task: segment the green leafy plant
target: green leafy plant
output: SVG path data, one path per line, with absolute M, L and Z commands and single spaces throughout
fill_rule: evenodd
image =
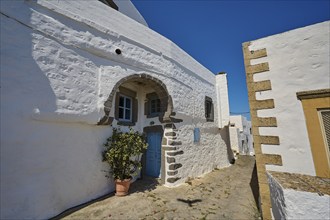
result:
M 117 128 L 113 128 L 113 134 L 107 140 L 104 144 L 105 149 L 103 152 L 103 161 L 108 163 L 110 167 L 110 173 L 113 177 L 115 179 L 123 180 L 132 178 L 132 176 L 136 175 L 141 168 L 142 167 L 140 157 L 144 150 L 146 150 L 148 145 L 146 143 L 144 135 L 137 132 L 130 128 L 129 132 L 126 133 Z

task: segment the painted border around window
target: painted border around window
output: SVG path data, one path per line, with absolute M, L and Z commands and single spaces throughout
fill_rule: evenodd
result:
M 319 114 L 320 109 L 326 109 L 330 108 L 330 98 L 328 95 L 328 90 L 322 90 L 325 91 L 317 94 L 321 94 L 317 96 L 315 91 L 306 91 L 297 93 L 297 97 L 301 100 L 306 121 L 307 130 L 313 158 L 316 175 L 320 177 L 330 178 L 330 166 L 329 155 L 327 149 L 328 146 L 325 145 Z
M 328 152 L 330 156 L 330 128 L 330 124 L 326 124 L 324 123 L 325 119 L 323 118 L 323 114 L 326 113 L 330 114 L 330 108 L 328 109 L 323 109 L 319 110 L 319 114 L 320 122 L 322 126 L 322 131 L 326 147 L 327 145 L 328 147 Z

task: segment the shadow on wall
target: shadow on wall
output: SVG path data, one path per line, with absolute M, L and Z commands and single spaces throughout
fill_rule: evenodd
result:
M 40 152 L 47 152 L 47 144 L 43 144 L 41 149 L 34 143 L 43 141 L 44 134 L 36 134 L 34 128 L 25 123 L 30 119 L 33 112 L 37 108 L 43 111 L 56 111 L 56 97 L 50 85 L 50 82 L 38 65 L 33 55 L 34 44 L 36 35 L 33 30 L 18 23 L 14 18 L 1 14 L 1 118 L 1 215 L 1 219 L 10 218 L 32 218 L 31 213 L 40 211 L 37 207 L 39 196 L 35 195 L 31 197 L 31 188 L 39 190 L 41 183 L 45 181 L 45 175 L 35 174 L 37 170 L 47 170 L 44 165 L 38 165 L 39 161 L 43 161 L 44 156 L 40 156 Z M 46 216 L 57 212 L 52 210 L 49 212 L 40 212 L 40 215 Z M 28 8 L 26 14 L 31 14 Z M 33 166 L 38 163 L 37 169 Z M 50 181 L 48 186 L 53 185 Z M 46 196 L 52 197 L 50 194 Z
M 286 206 L 285 202 L 284 193 L 282 188 L 280 184 L 276 181 L 274 177 L 273 177 L 268 173 L 267 173 L 270 191 L 271 197 L 272 210 L 274 218 L 277 219 L 286 219 L 287 217 L 286 211 L 285 210 Z
M 220 130 L 220 135 L 221 137 L 224 141 L 227 147 L 227 153 L 228 161 L 232 164 L 236 163 L 235 162 L 235 160 L 233 152 L 231 148 L 230 141 L 229 128 L 228 124 L 227 126 L 225 126 L 221 129 Z
M 59 69 L 62 63 L 58 59 L 61 51 L 72 51 L 76 57 L 86 57 L 86 61 L 92 56 L 78 49 L 63 45 L 55 40 L 48 38 L 43 34 L 21 23 L 27 22 L 29 25 L 28 17 L 32 21 L 34 16 L 30 7 L 31 2 L 15 1 L 8 6 L 1 8 L 1 122 L 1 179 L 1 219 L 44 218 L 53 216 L 77 203 L 79 197 L 82 202 L 93 196 L 91 190 L 81 190 L 81 186 L 68 189 L 67 185 L 73 186 L 72 182 L 78 183 L 81 179 L 90 183 L 103 184 L 86 177 L 78 178 L 72 178 L 71 174 L 83 169 L 75 164 L 73 157 L 77 161 L 83 157 L 87 162 L 93 162 L 92 168 L 97 167 L 86 151 L 88 147 L 80 148 L 78 152 L 71 149 L 81 143 L 80 136 L 85 136 L 78 132 L 83 130 L 93 138 L 85 137 L 87 145 L 92 142 L 97 143 L 98 139 L 91 141 L 100 129 L 96 130 L 92 126 L 79 130 L 81 126 L 73 124 L 66 124 L 60 129 L 59 123 L 46 123 L 34 120 L 43 113 L 47 113 L 46 117 L 50 116 L 58 110 L 58 102 L 67 103 L 66 99 L 70 92 L 64 93 L 55 92 L 61 90 L 76 88 L 67 76 L 73 75 Z M 24 22 L 19 22 L 9 13 L 14 4 L 18 5 L 20 16 Z M 63 53 L 61 59 L 67 62 L 71 62 Z M 96 185 L 93 191 L 104 194 Z M 70 197 L 70 193 L 76 195 L 75 199 Z M 79 78 L 75 78 L 77 82 L 81 83 Z M 80 139 L 75 140 L 78 135 Z M 76 145 L 69 145 L 76 142 Z M 67 130 L 70 134 L 65 133 Z
M 254 197 L 255 202 L 257 205 L 259 212 L 260 210 L 260 204 L 259 197 L 260 199 L 259 188 L 258 181 L 257 170 L 256 163 L 255 163 L 252 174 L 250 182 L 250 186 Z

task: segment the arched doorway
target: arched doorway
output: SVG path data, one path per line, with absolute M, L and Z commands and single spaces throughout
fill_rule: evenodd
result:
M 105 114 L 102 119 L 98 123 L 98 125 L 109 125 L 113 122 L 114 116 L 111 117 L 110 114 L 113 102 L 116 101 L 116 95 L 120 88 L 124 88 L 128 89 L 135 84 L 136 85 L 142 87 L 147 86 L 153 89 L 159 100 L 160 105 L 160 109 L 159 120 L 163 123 L 171 121 L 170 117 L 172 113 L 173 109 L 173 105 L 172 100 L 164 83 L 158 79 L 149 75 L 145 74 L 135 74 L 125 77 L 118 81 L 112 90 L 108 98 L 104 104 L 104 110 Z
M 135 126 L 140 128 L 139 132 L 144 132 L 146 133 L 149 146 L 142 159 L 143 167 L 142 174 L 158 178 L 159 176 L 164 184 L 165 170 L 165 152 L 162 148 L 162 143 L 164 136 L 163 123 L 172 123 L 172 117 L 173 105 L 172 100 L 164 83 L 156 78 L 146 74 L 135 74 L 123 78 L 116 83 L 104 105 L 105 116 L 99 121 L 98 125 L 109 125 L 116 121 L 117 125 L 128 126 Z

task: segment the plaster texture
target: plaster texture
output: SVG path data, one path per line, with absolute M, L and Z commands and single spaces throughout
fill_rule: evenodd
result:
M 330 88 L 329 61 L 329 21 L 321 23 L 293 30 L 283 33 L 252 41 L 249 47 L 250 51 L 266 48 L 267 52 L 267 56 L 262 58 L 251 60 L 251 65 L 268 62 L 270 71 L 254 74 L 254 82 L 266 80 L 271 80 L 271 90 L 256 93 L 257 100 L 274 99 L 275 108 L 264 110 L 258 110 L 258 117 L 276 117 L 277 123 L 277 127 L 260 127 L 259 130 L 260 135 L 269 135 L 278 136 L 280 141 L 279 146 L 268 145 L 262 144 L 262 152 L 268 154 L 281 154 L 283 166 L 266 165 L 267 170 L 297 173 L 316 176 L 309 142 L 304 114 L 301 102 L 297 99 L 296 92 L 320 89 Z
M 268 174 L 268 180 L 270 185 L 270 189 L 272 206 L 273 219 L 330 219 L 330 209 L 329 211 L 330 203 L 330 196 L 326 194 L 321 194 L 290 189 L 284 188 L 272 175 Z
M 230 116 L 229 109 L 229 104 L 228 91 L 227 74 L 225 73 L 218 73 L 220 74 L 216 75 L 216 88 L 218 100 L 217 104 L 218 114 L 218 124 L 219 128 L 223 128 L 223 127 L 228 125 L 229 123 L 229 114 Z
M 241 144 L 241 140 L 239 128 L 238 128 L 234 126 L 233 127 L 229 127 L 230 140 L 230 144 L 231 148 L 234 152 L 239 153 L 239 149 L 242 147 Z
M 176 161 L 183 165 L 178 170 L 177 181 L 173 183 L 166 182 L 166 186 L 176 186 L 182 183 L 189 177 L 199 176 L 218 168 L 229 166 L 226 144 L 219 134 L 218 101 L 215 76 L 172 42 L 143 25 L 98 1 L 36 1 L 1 1 L 1 167 L 1 218 L 32 219 L 50 218 L 73 206 L 89 201 L 114 190 L 114 182 L 105 178 L 106 165 L 101 160 L 102 143 L 111 135 L 111 126 L 96 126 L 104 114 L 104 106 L 116 84 L 125 77 L 135 74 L 145 74 L 158 80 L 164 84 L 173 103 L 175 118 L 183 120 L 175 124 L 179 146 L 175 146 L 178 150 L 182 150 L 184 154 L 176 156 Z M 138 121 L 132 128 L 142 133 L 144 126 L 163 125 L 158 118 L 146 118 L 144 111 L 145 94 L 154 89 L 131 82 L 123 85 L 137 92 L 138 105 Z M 206 122 L 204 104 L 205 96 L 211 97 L 214 105 L 214 122 Z M 197 126 L 201 131 L 201 142 L 193 143 L 193 130 Z M 109 116 L 114 117 L 114 100 Z M 121 49 L 121 56 L 115 53 L 115 49 Z M 164 170 L 168 170 L 170 164 L 166 162 Z M 161 178 L 167 180 L 169 176 L 165 173 Z M 112 126 L 117 127 L 117 121 L 113 120 Z M 122 126 L 122 130 L 128 130 L 127 126 Z M 166 127 L 165 132 L 174 130 Z

